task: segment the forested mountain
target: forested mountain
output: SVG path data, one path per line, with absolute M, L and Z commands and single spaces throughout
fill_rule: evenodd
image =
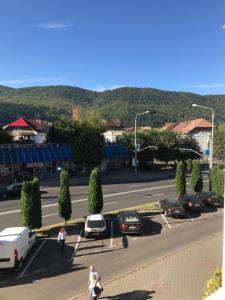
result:
M 149 88 L 135 88 L 125 87 L 103 92 L 97 92 L 70 86 L 57 86 L 35 87 L 16 89 L 0 86 L 0 123 L 4 124 L 18 117 L 23 116 L 29 118 L 39 116 L 44 119 L 55 120 L 64 116 L 68 118 L 68 113 L 74 105 L 79 105 L 90 111 L 91 110 L 98 111 L 103 118 L 113 118 L 117 119 L 126 126 L 134 126 L 134 118 L 137 113 L 149 110 L 151 114 L 143 116 L 138 119 L 138 125 L 148 125 L 154 127 L 162 126 L 166 122 L 172 122 L 187 119 L 199 118 L 203 117 L 210 120 L 211 116 L 210 111 L 191 107 L 192 103 L 211 107 L 215 109 L 215 120 L 217 124 L 221 123 L 225 123 L 225 95 L 211 95 L 203 96 L 191 93 L 181 92 L 172 92 Z

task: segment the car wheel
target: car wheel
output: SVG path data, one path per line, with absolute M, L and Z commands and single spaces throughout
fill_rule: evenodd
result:
M 85 238 L 89 238 L 90 237 L 90 233 L 85 231 Z

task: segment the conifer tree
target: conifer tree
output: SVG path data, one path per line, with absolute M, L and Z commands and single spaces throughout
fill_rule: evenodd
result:
M 69 188 L 69 176 L 67 171 L 63 170 L 62 170 L 60 174 L 60 190 L 58 196 L 58 208 L 60 217 L 62 217 L 65 221 L 65 223 L 71 218 L 72 210 L 70 193 Z
M 184 169 L 184 165 L 182 161 L 180 161 L 179 163 L 178 161 L 176 172 L 176 194 L 178 197 L 185 194 L 186 192 L 186 181 Z
M 191 173 L 192 169 L 192 159 L 189 158 L 187 161 L 187 172 L 190 173 Z
M 39 180 L 38 178 L 34 178 L 32 183 L 33 185 L 33 197 L 32 214 L 32 218 L 33 228 L 41 228 L 42 226 L 42 214 L 41 199 L 40 188 L 39 184 Z
M 88 209 L 89 213 L 99 213 L 102 211 L 103 205 L 103 199 L 101 183 L 100 172 L 98 167 L 95 167 L 92 171 L 90 175 L 89 181 L 88 194 Z
M 200 163 L 199 160 L 194 160 L 193 163 L 192 171 L 191 184 L 193 191 L 197 192 L 201 192 L 203 188 L 203 181 L 200 167 Z
M 31 229 L 33 228 L 32 216 L 33 196 L 33 185 L 31 181 L 24 181 L 22 187 L 21 191 L 20 208 L 20 216 L 21 224 Z

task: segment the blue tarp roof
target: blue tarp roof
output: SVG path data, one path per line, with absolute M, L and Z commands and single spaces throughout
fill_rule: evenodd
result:
M 54 145 L 50 146 L 46 145 L 42 146 L 33 147 L 35 146 L 17 147 L 0 147 L 0 165 L 7 164 L 19 164 L 36 163 L 40 163 L 56 161 L 72 161 L 72 145 Z M 104 154 L 105 158 L 110 159 L 121 158 L 125 158 L 128 156 L 128 152 L 126 148 L 122 145 L 105 145 L 103 151 L 104 149 Z

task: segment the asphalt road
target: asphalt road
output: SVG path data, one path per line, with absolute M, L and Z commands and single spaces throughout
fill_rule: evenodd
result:
M 69 232 L 69 237 L 67 241 L 66 250 L 63 256 L 59 251 L 55 236 L 52 236 L 46 243 L 37 256 L 33 263 L 20 274 L 0 274 L 0 299 L 8 300 L 15 299 L 25 300 L 30 299 L 32 294 L 32 300 L 44 299 L 64 300 L 87 289 L 88 267 L 94 263 L 102 278 L 103 282 L 109 280 L 138 266 L 154 260 L 177 250 L 187 246 L 216 233 L 221 233 L 221 248 L 222 246 L 222 235 L 223 209 L 219 208 L 207 208 L 201 213 L 191 212 L 182 219 L 178 219 L 166 218 L 158 212 L 143 214 L 145 232 L 145 236 L 121 236 L 118 230 L 118 225 L 116 219 L 107 219 L 107 238 L 103 239 L 90 239 L 86 240 L 82 235 L 79 239 L 79 233 L 83 228 L 83 224 L 78 225 L 76 228 Z M 174 193 L 173 181 L 160 181 L 162 182 L 148 183 L 142 186 L 131 184 L 116 186 L 117 190 L 112 190 L 113 186 L 105 186 L 109 191 L 104 195 L 110 195 L 113 193 L 125 193 L 108 197 L 106 203 L 115 202 L 112 206 L 142 203 L 155 200 Z M 75 202 L 75 208 L 80 203 L 81 209 L 85 209 L 86 201 L 82 202 Z M 164 195 L 156 196 L 151 196 L 162 193 Z M 209 263 L 211 258 L 209 253 Z
M 150 202 L 154 202 L 164 198 L 165 197 L 175 197 L 174 179 L 169 180 L 161 180 L 152 182 L 136 183 L 111 184 L 103 185 L 104 208 L 103 211 L 107 212 L 112 210 Z M 59 188 L 54 186 L 52 187 L 41 187 L 42 197 L 42 207 L 43 225 L 48 225 L 61 222 L 63 220 L 58 216 L 57 203 L 57 196 Z M 20 226 L 19 203 L 18 199 L 13 200 L 8 200 L 0 201 L 0 230 L 10 226 Z M 87 186 L 71 186 L 70 189 L 72 204 L 72 218 L 78 218 L 87 215 Z M 186 188 L 190 188 L 189 184 Z

